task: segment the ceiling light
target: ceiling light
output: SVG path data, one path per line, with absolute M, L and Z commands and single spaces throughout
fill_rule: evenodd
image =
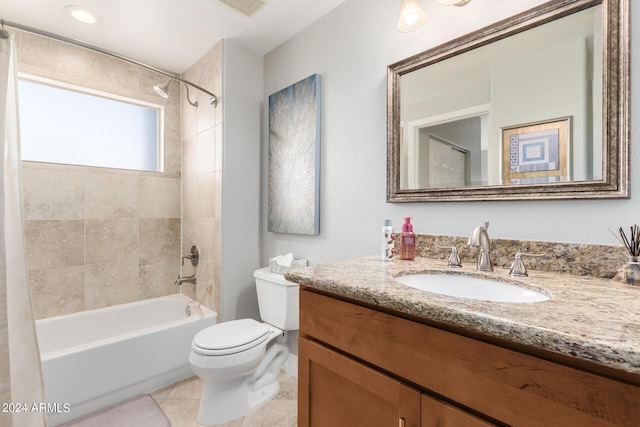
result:
M 458 6 L 458 7 L 466 5 L 470 0 L 438 0 L 441 4 L 446 5 L 451 5 Z
M 420 5 L 419 0 L 401 0 L 400 15 L 397 26 L 399 31 L 404 32 L 409 32 L 414 31 L 421 27 L 426 21 L 426 15 Z
M 85 8 L 77 6 L 69 5 L 64 7 L 64 11 L 71 17 L 77 21 L 86 24 L 98 24 L 102 21 L 100 17 L 95 13 Z

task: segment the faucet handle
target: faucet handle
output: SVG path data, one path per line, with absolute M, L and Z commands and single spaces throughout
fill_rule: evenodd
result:
M 199 255 L 199 249 L 197 245 L 192 245 L 190 252 L 182 257 L 182 261 L 181 265 L 184 266 L 184 261 L 185 259 L 189 259 L 194 267 L 198 265 L 200 253 Z
M 453 268 L 457 268 L 462 267 L 461 261 L 458 252 L 457 248 L 454 246 L 444 246 L 438 245 L 436 242 L 436 247 L 440 248 L 441 249 L 448 249 L 451 251 L 450 254 L 448 261 L 448 267 Z
M 542 257 L 546 256 L 546 253 L 540 254 L 532 254 L 526 253 L 516 252 L 514 261 L 511 265 L 509 273 L 512 276 L 519 276 L 523 277 L 528 276 L 527 269 L 524 263 L 521 258 L 524 256 L 533 257 Z

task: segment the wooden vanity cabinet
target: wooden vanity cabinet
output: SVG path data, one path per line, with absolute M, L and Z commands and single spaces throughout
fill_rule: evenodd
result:
M 310 402 L 305 408 L 304 415 L 299 414 L 299 426 L 393 426 L 420 427 L 420 391 L 319 344 L 304 338 L 299 338 L 299 354 L 304 360 L 299 359 L 299 398 Z
M 465 427 L 506 425 L 529 426 L 640 426 L 640 380 L 629 373 L 629 381 L 611 378 L 526 354 L 330 296 L 302 287 L 300 294 L 299 393 L 298 423 L 301 427 L 350 426 L 392 426 Z

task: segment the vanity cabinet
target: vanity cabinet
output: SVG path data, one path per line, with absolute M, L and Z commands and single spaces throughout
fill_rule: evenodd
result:
M 578 368 L 430 325 L 418 319 L 410 319 L 321 293 L 302 286 L 300 293 L 299 388 L 299 425 L 315 427 L 343 425 L 366 426 L 486 426 L 501 425 L 536 426 L 640 426 L 640 379 L 631 374 L 603 375 L 596 369 Z

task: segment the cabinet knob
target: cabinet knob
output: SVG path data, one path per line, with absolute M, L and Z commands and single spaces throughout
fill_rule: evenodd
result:
M 398 426 L 401 427 L 405 427 L 406 425 L 406 423 L 405 419 L 401 417 L 400 419 L 399 417 L 399 421 Z

